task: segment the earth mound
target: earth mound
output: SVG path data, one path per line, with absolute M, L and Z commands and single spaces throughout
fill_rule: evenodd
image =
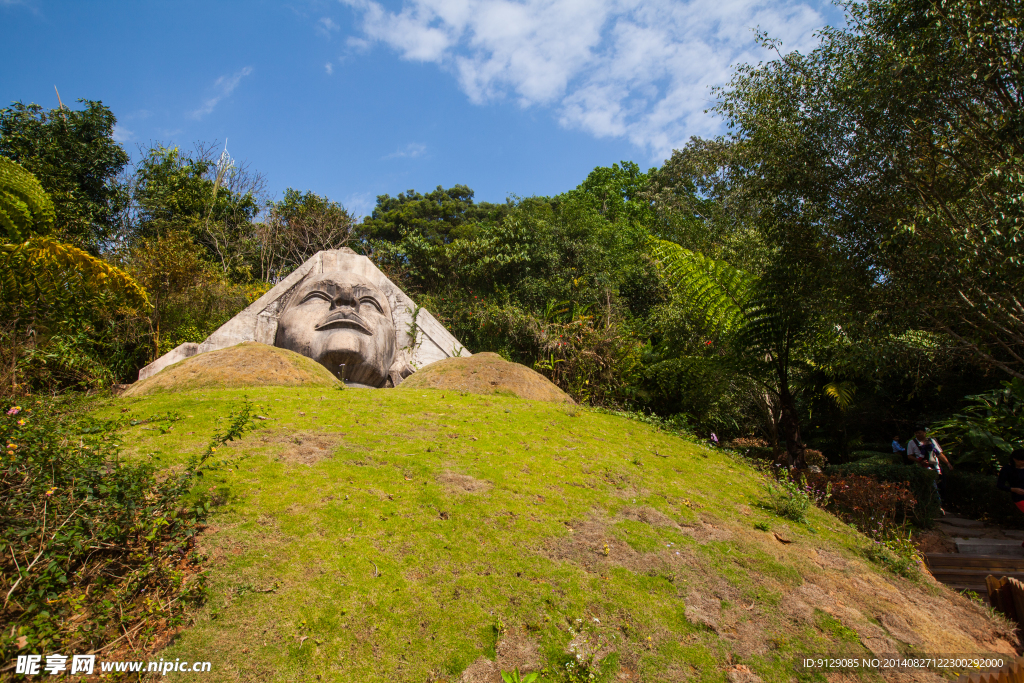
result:
M 199 389 L 274 386 L 341 387 L 341 383 L 322 365 L 295 352 L 255 342 L 244 342 L 234 346 L 193 356 L 170 366 L 153 376 L 130 386 L 122 395 L 128 397 L 187 391 Z
M 399 388 L 423 389 L 428 388 L 454 390 L 477 394 L 511 394 L 524 399 L 554 402 L 575 403 L 572 399 L 543 375 L 523 365 L 506 361 L 496 353 L 484 352 L 468 357 L 456 357 L 438 361 L 418 371 L 403 381 Z

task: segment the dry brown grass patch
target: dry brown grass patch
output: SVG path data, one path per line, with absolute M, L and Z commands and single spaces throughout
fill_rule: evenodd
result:
M 278 386 L 321 386 L 327 388 L 340 387 L 340 382 L 324 367 L 312 360 L 292 351 L 254 342 L 245 342 L 235 346 L 199 354 L 169 366 L 150 378 L 132 384 L 122 395 L 126 397 L 214 388 Z
M 445 486 L 450 492 L 459 493 L 482 493 L 490 490 L 494 486 L 489 482 L 469 476 L 448 471 L 445 471 L 437 476 L 437 481 Z
M 282 433 L 271 438 L 271 443 L 285 445 L 283 450 L 276 458 L 285 462 L 303 464 L 309 466 L 313 465 L 322 460 L 333 458 L 334 452 L 344 436 L 342 433 L 326 433 L 307 431 L 300 431 L 286 434 Z

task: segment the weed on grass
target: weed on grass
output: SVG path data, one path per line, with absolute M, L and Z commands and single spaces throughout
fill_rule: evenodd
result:
M 148 461 L 122 458 L 123 431 L 130 427 L 166 436 L 182 417 L 178 412 L 157 412 L 139 421 L 120 414 L 105 420 L 84 417 L 79 406 L 37 400 L 29 406 L 5 406 L 0 421 L 0 440 L 6 447 L 0 461 L 0 499 L 2 503 L 0 574 L 8 585 L 0 612 L 0 661 L 11 661 L 18 652 L 92 651 L 107 656 L 128 652 L 144 654 L 164 645 L 184 621 L 185 611 L 200 604 L 205 596 L 205 577 L 200 568 L 194 542 L 213 500 L 209 490 L 194 491 L 195 484 L 220 464 L 217 449 L 251 429 L 250 405 L 243 401 L 201 451 L 188 459 L 182 469 L 158 473 Z

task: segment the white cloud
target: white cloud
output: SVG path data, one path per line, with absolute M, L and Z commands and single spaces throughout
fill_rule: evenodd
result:
M 191 118 L 199 119 L 212 112 L 219 102 L 230 95 L 237 87 L 243 78 L 251 74 L 253 70 L 252 67 L 247 66 L 234 74 L 229 76 L 225 75 L 220 77 L 214 82 L 213 89 L 216 94 L 205 101 L 202 106 L 190 113 Z
M 383 160 L 401 158 L 415 158 L 421 156 L 427 151 L 427 147 L 425 145 L 417 143 L 410 143 L 405 146 L 388 155 L 382 157 Z
M 329 17 L 322 17 L 317 22 L 315 28 L 318 34 L 325 37 L 330 37 L 331 34 L 339 30 L 340 26 Z
M 376 195 L 368 192 L 350 194 L 342 200 L 343 206 L 355 216 L 359 220 L 371 214 L 376 205 Z
M 772 58 L 755 43 L 754 27 L 782 40 L 786 49 L 807 49 L 815 45 L 814 32 L 837 15 L 827 0 L 406 0 L 400 11 L 391 12 L 374 0 L 340 0 L 358 13 L 364 38 L 387 45 L 408 60 L 435 63 L 452 73 L 469 99 L 478 104 L 511 97 L 522 106 L 550 106 L 563 126 L 583 130 L 599 137 L 624 137 L 656 158 L 664 158 L 691 135 L 716 133 L 720 124 L 702 112 L 710 106 L 709 86 L 726 83 L 735 64 Z
M 327 75 L 329 76 L 333 74 L 333 66 L 331 62 L 327 62 L 324 66 Z
M 117 122 L 113 127 L 112 137 L 116 142 L 121 143 L 131 142 L 134 138 L 134 132 L 126 128 Z

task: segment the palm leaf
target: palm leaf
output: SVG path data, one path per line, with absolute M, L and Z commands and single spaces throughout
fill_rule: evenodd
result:
M 838 408 L 842 411 L 847 410 L 852 403 L 854 395 L 856 391 L 856 386 L 853 382 L 847 381 L 834 381 L 825 385 L 824 392 L 834 400 Z

